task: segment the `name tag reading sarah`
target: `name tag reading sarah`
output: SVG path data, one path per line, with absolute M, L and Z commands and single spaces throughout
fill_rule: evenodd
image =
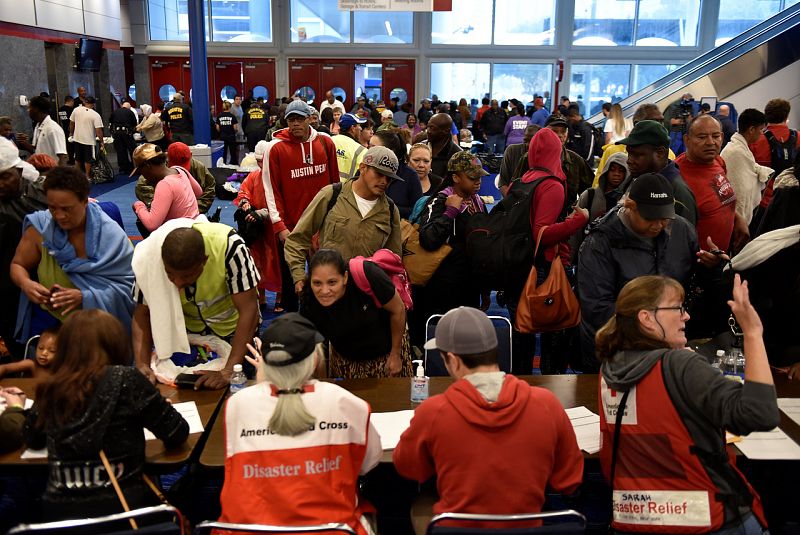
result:
M 614 490 L 613 495 L 613 517 L 616 522 L 638 525 L 685 526 L 698 527 L 711 526 L 711 516 L 708 492 L 704 491 L 656 491 L 642 490 L 634 491 Z

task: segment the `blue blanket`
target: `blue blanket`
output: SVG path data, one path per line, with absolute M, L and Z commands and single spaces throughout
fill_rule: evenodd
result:
M 85 229 L 86 258 L 79 258 L 65 231 L 60 228 L 46 209 L 26 216 L 23 225 L 23 234 L 31 225 L 42 235 L 43 245 L 55 259 L 73 284 L 83 293 L 82 309 L 100 309 L 108 312 L 118 318 L 129 333 L 134 304 L 131 297 L 134 280 L 132 265 L 133 247 L 128 237 L 116 222 L 103 212 L 99 204 L 90 202 L 87 206 Z M 34 334 L 30 332 L 31 309 L 32 305 L 23 292 L 20 299 L 17 329 L 17 340 L 24 341 Z

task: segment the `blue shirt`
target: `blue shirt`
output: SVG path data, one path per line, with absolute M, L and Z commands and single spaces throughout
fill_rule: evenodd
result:
M 531 117 L 531 124 L 534 124 L 544 128 L 547 119 L 550 115 L 550 112 L 546 108 L 542 108 L 533 113 Z

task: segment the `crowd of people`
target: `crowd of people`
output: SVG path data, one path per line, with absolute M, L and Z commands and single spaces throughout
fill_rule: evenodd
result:
M 134 210 L 143 240 L 133 248 L 113 207 L 90 198 L 88 175 L 103 123 L 84 91 L 69 114 L 69 136 L 48 117 L 51 105 L 44 96 L 30 100 L 33 139 L 0 137 L 0 226 L 4 272 L 0 335 L 17 362 L 25 340 L 40 334 L 33 360 L 0 367 L 0 374 L 28 373 L 40 379 L 33 409 L 25 412 L 19 390 L 2 391 L 9 408 L 0 419 L 7 447 L 48 445 L 51 468 L 44 502 L 47 519 L 120 509 L 102 468 L 106 458 L 124 467 L 118 481 L 134 506 L 153 502 L 143 478 L 143 425 L 170 446 L 185 441 L 189 428 L 152 385 L 163 375 L 159 362 L 190 351 L 189 335 L 209 335 L 225 341 L 231 350 L 220 366 L 199 370 L 195 388 L 223 389 L 240 364 L 257 383 L 232 396 L 226 406 L 227 461 L 221 500 L 223 521 L 289 524 L 342 520 L 362 534 L 374 532 L 369 505 L 358 497 L 358 477 L 377 466 L 382 450 L 365 401 L 322 379 L 412 376 L 412 361 L 426 350 L 437 352 L 455 383 L 443 394 L 421 404 L 393 454 L 399 475 L 421 483 L 435 476 L 439 499 L 427 512 L 515 513 L 540 511 L 546 487 L 569 495 L 581 485 L 584 462 L 566 414 L 553 394 L 514 377 L 533 373 L 537 346 L 541 373 L 599 373 L 603 466 L 614 490 L 614 508 L 626 508 L 625 496 L 660 490 L 708 495 L 686 514 L 710 532 L 761 533 L 766 527 L 757 496 L 724 455 L 724 429 L 739 434 L 776 427 L 778 415 L 770 364 L 800 378 L 796 333 L 798 285 L 798 132 L 788 129 L 789 103 L 781 98 L 738 113 L 737 130 L 726 142 L 723 121 L 709 113 L 665 114 L 654 104 L 642 104 L 628 120 L 617 103 L 608 107 L 602 142 L 569 98 L 553 114 L 539 95 L 529 104 L 484 99 L 481 108 L 424 98 L 416 114 L 409 103 L 357 100 L 349 111 L 328 91 L 318 111 L 298 97 L 268 107 L 260 98 L 228 102 L 214 124 L 234 165 L 242 137 L 257 161 L 234 202 L 239 230 L 205 218 L 214 196 L 214 177 L 190 155 L 194 139 L 191 106 L 179 92 L 168 105 L 142 106 L 143 120 L 127 105 L 113 112 L 111 126 L 121 170 L 138 178 Z M 543 285 L 559 258 L 580 305 L 580 324 L 530 333 L 518 319 L 530 280 Z M 474 233 L 512 213 L 523 226 L 524 262 L 508 267 L 499 281 L 485 278 Z M 725 380 L 688 343 L 727 332 L 730 321 L 739 328 L 747 361 L 743 385 Z M 494 293 L 513 323 L 513 369 L 500 370 L 496 332 L 486 315 Z M 677 449 L 656 477 L 639 447 L 648 436 L 693 448 Z M 408 234 L 415 233 L 432 275 L 422 283 L 404 272 Z M 671 530 L 662 517 L 614 515 L 614 528 L 624 532 Z M 496 183 L 505 198 L 497 202 L 480 194 L 490 154 L 503 154 Z M 278 317 L 259 335 L 266 292 L 276 292 Z M 676 489 L 669 476 L 677 462 L 690 468 L 688 482 Z M 90 467 L 78 493 L 66 480 L 77 465 Z M 638 422 L 617 416 L 638 397 Z M 428 340 L 427 319 L 440 314 L 434 340 Z M 41 173 L 31 165 L 40 154 L 53 162 Z M 481 453 L 495 447 L 510 453 L 491 461 Z M 461 130 L 467 130 L 474 141 L 462 147 Z M 133 144 L 133 132 L 142 131 L 144 144 Z

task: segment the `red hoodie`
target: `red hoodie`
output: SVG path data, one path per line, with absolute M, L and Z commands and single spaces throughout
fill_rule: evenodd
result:
M 393 453 L 393 464 L 401 476 L 422 482 L 436 475 L 439 500 L 433 507 L 434 514 L 449 512 L 508 514 L 539 512 L 543 505 L 546 486 L 563 493 L 572 493 L 582 481 L 583 457 L 568 417 L 556 396 L 544 388 L 533 387 L 511 375 L 506 375 L 497 401 L 489 403 L 469 381 L 462 379 L 450 386 L 444 394 L 431 397 L 417 408 L 409 427 L 403 434 Z
M 275 233 L 293 229 L 299 220 L 303 212 L 318 192 L 326 185 L 339 182 L 339 171 L 335 146 L 330 137 L 311 128 L 308 140 L 301 142 L 291 135 L 289 129 L 280 130 L 273 137 L 264 156 L 264 164 L 262 178 L 267 204 Z
M 545 248 L 545 258 L 549 263 L 554 257 L 556 243 L 561 245 L 559 249 L 564 264 L 568 265 L 570 261 L 570 247 L 566 240 L 586 225 L 589 221 L 581 212 L 577 212 L 562 222 L 557 222 L 564 205 L 566 192 L 565 193 L 566 176 L 562 168 L 562 144 L 558 136 L 551 129 L 543 128 L 536 133 L 529 143 L 528 160 L 530 170 L 523 175 L 521 181 L 527 183 L 549 175 L 557 177 L 559 181 L 545 180 L 535 189 L 530 210 L 534 243 L 542 227 L 547 226 L 542 236 L 540 248 Z

